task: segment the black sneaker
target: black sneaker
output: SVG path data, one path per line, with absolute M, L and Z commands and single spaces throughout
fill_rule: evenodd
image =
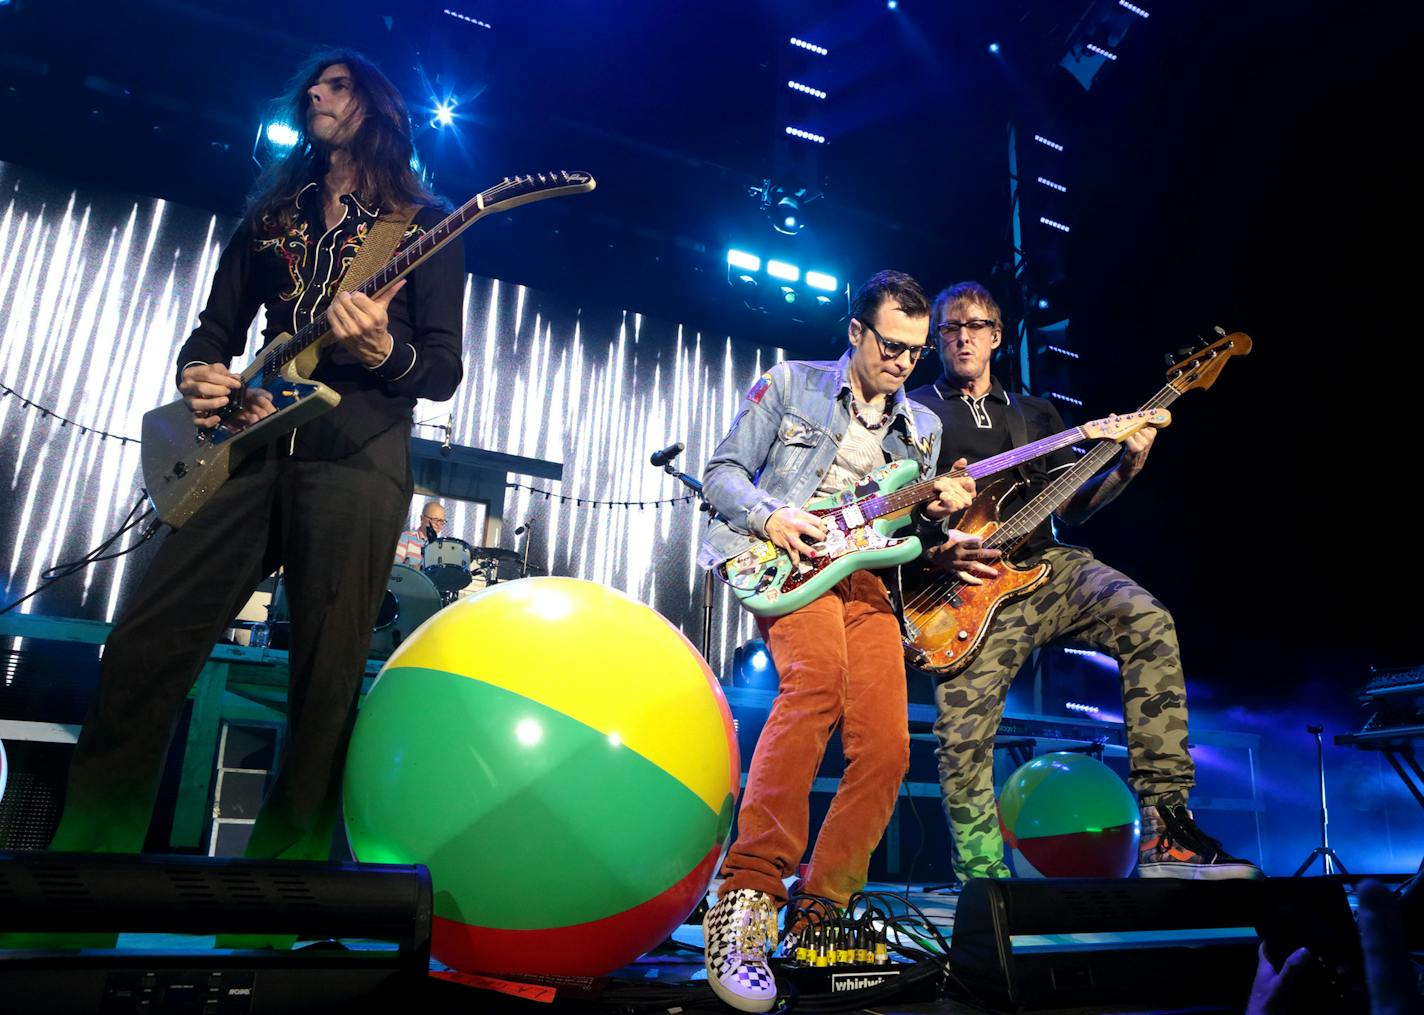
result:
M 1206 834 L 1196 823 L 1190 811 L 1183 804 L 1142 807 L 1143 825 L 1137 873 L 1142 878 L 1173 878 L 1199 880 L 1220 880 L 1236 878 L 1259 878 L 1264 876 L 1259 867 L 1247 860 L 1232 856 L 1226 852 L 1219 841 Z

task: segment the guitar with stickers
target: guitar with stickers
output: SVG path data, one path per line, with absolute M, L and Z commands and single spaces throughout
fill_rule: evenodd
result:
M 788 614 L 814 600 L 856 570 L 896 566 L 919 557 L 923 549 L 919 537 L 893 535 L 912 523 L 912 510 L 936 498 L 933 478 L 916 482 L 921 467 L 911 460 L 897 460 L 875 469 L 848 490 L 812 501 L 804 509 L 824 520 L 828 535 L 795 565 L 786 552 L 767 539 L 718 565 L 713 572 L 729 585 L 742 606 L 757 616 L 776 617 Z M 950 477 L 969 475 L 977 481 L 1082 441 L 1103 441 L 1112 447 L 1143 428 L 1168 426 L 1171 415 L 1163 408 L 1151 408 L 1127 415 L 1104 417 L 948 473 Z

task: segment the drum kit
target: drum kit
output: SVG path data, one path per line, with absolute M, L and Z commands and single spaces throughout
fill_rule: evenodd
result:
M 479 547 L 454 537 L 439 537 L 425 544 L 419 568 L 403 563 L 394 563 L 376 620 L 368 655 L 373 658 L 388 658 L 409 634 L 444 607 L 495 584 L 545 574 L 545 570 L 529 563 L 517 551 L 495 547 Z M 287 647 L 290 617 L 285 588 L 278 574 L 263 581 L 227 632 L 230 638 L 241 645 Z

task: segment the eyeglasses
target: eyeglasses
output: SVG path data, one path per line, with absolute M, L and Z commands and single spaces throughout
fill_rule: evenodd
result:
M 943 337 L 957 336 L 961 330 L 967 329 L 973 335 L 977 336 L 986 330 L 996 328 L 997 322 L 984 319 L 974 319 L 962 322 L 950 320 L 944 321 L 937 325 L 935 330 Z
M 903 353 L 908 352 L 911 364 L 917 363 L 927 350 L 927 344 L 911 345 L 886 339 L 871 325 L 857 318 L 852 318 L 860 324 L 862 328 L 869 331 L 875 338 L 883 355 L 888 359 L 893 360 L 898 359 Z

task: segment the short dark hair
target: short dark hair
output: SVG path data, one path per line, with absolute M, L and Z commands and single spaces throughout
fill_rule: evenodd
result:
M 990 312 L 994 324 L 1002 330 L 1003 324 L 1003 317 L 1001 309 L 987 289 L 980 283 L 973 281 L 965 281 L 950 286 L 941 291 L 935 298 L 932 310 L 932 324 L 937 323 L 942 311 L 959 303 L 970 302 L 978 303 Z
M 865 324 L 873 324 L 873 317 L 886 299 L 893 299 L 900 310 L 910 317 L 924 317 L 930 314 L 930 301 L 918 282 L 908 274 L 892 270 L 882 270 L 875 273 L 860 286 L 854 295 L 851 306 L 851 316 Z

